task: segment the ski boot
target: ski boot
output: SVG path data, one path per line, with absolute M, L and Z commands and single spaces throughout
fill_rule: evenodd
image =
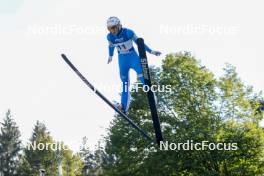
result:
M 113 105 L 122 112 L 126 115 L 127 115 L 127 111 L 125 111 L 125 110 L 122 105 L 122 104 L 115 101 L 114 101 Z

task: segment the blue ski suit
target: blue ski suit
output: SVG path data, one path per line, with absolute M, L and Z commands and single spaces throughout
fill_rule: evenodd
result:
M 137 37 L 133 31 L 129 29 L 125 28 L 121 28 L 117 35 L 113 35 L 110 31 L 109 34 L 108 32 L 107 39 L 109 43 L 109 56 L 111 56 L 112 57 L 114 53 L 114 49 L 117 48 L 118 54 L 118 61 L 119 65 L 120 77 L 122 81 L 121 106 L 122 105 L 124 111 L 127 112 L 129 105 L 130 100 L 129 83 L 129 70 L 133 68 L 136 72 L 138 77 L 142 83 L 143 85 L 144 83 L 144 79 L 140 62 L 140 59 L 138 55 L 133 46 L 133 41 L 136 42 L 137 38 Z M 152 50 L 146 45 L 145 44 L 145 48 L 147 52 L 151 53 Z

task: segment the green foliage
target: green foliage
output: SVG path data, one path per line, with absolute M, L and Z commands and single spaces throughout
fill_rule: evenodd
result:
M 58 169 L 60 165 L 62 166 L 63 174 L 71 176 L 81 176 L 81 170 L 83 166 L 81 159 L 78 155 L 73 154 L 73 152 L 66 146 L 62 143 L 56 142 L 52 137 L 44 124 L 37 121 L 37 122 L 33 130 L 32 135 L 30 139 L 30 143 L 25 147 L 23 156 L 20 160 L 20 165 L 19 172 L 21 176 L 25 175 L 32 176 L 38 175 L 39 169 L 43 169 L 46 171 L 46 175 L 54 176 L 58 175 Z M 42 146 L 46 146 L 43 148 Z
M 95 158 L 92 152 L 88 149 L 87 144 L 88 139 L 85 137 L 84 136 L 82 143 L 81 149 L 79 153 L 78 153 L 79 155 L 82 159 L 84 163 L 84 165 L 82 171 L 84 176 L 89 176 L 89 174 L 91 171 L 92 173 L 95 167 L 96 167 Z
M 31 166 L 24 156 L 21 156 L 19 160 L 19 166 L 17 172 L 19 176 L 34 176 L 33 172 L 34 174 L 34 172 L 32 168 L 31 167 Z
M 27 161 L 30 165 L 32 169 L 33 173 L 31 174 L 38 174 L 39 170 L 40 169 L 44 169 L 46 170 L 46 174 L 51 175 L 58 172 L 56 165 L 53 163 L 56 163 L 56 153 L 50 147 L 50 145 L 46 148 L 46 144 L 51 144 L 55 143 L 55 142 L 52 138 L 47 130 L 46 126 L 38 121 L 37 122 L 33 130 L 32 136 L 31 136 L 30 140 L 30 144 L 27 144 L 27 146 L 25 150 L 25 157 Z
M 81 156 L 76 155 L 69 149 L 67 150 L 63 150 L 62 153 L 62 158 L 63 172 L 64 170 L 63 175 L 76 176 L 81 176 L 82 173 L 83 163 L 80 157 Z
M 8 110 L 4 119 L 4 121 L 2 124 L 0 136 L 0 175 L 2 174 L 1 173 L 6 176 L 12 176 L 16 175 L 17 168 L 18 166 L 18 162 L 19 152 L 21 147 L 20 132 L 16 124 L 13 119 L 12 119 L 10 110 Z
M 256 113 L 259 103 L 263 99 L 261 94 L 254 93 L 252 87 L 246 87 L 238 77 L 234 67 L 228 64 L 224 70 L 225 74 L 219 79 L 215 78 L 213 73 L 200 64 L 189 52 L 166 55 L 161 68 L 151 68 L 153 83 L 160 85 L 171 85 L 171 91 L 156 93 L 158 100 L 158 110 L 165 140 L 171 143 L 184 143 L 189 140 L 195 143 L 205 141 L 212 143 L 229 143 L 236 146 L 235 148 L 227 148 L 224 150 L 210 150 L 207 148 L 203 150 L 159 150 L 158 146 L 152 146 L 136 131 L 120 118 L 116 118 L 109 129 L 109 133 L 106 139 L 105 151 L 107 160 L 102 164 L 103 166 L 105 175 L 158 175 L 177 175 L 181 176 L 210 175 L 260 175 L 264 174 L 263 159 L 264 136 L 263 131 L 258 124 L 263 117 L 261 113 Z M 129 116 L 154 138 L 154 133 L 147 100 L 144 92 L 141 91 L 136 93 L 132 93 L 132 99 Z
M 101 146 L 100 142 L 98 142 L 98 145 L 95 151 L 93 152 L 88 149 L 87 144 L 88 139 L 85 137 L 84 137 L 80 152 L 79 151 L 79 156 L 81 157 L 84 162 L 83 173 L 82 175 L 85 176 L 91 176 L 98 175 L 96 176 L 104 175 L 104 173 L 102 171 L 102 165 L 103 161 L 105 158 L 105 154 Z

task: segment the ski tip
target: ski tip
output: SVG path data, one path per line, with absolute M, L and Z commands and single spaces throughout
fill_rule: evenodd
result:
M 61 56 L 65 61 L 68 60 L 68 59 L 65 54 L 62 53 Z

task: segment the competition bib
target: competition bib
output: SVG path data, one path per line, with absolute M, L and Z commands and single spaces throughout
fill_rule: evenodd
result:
M 128 40 L 128 41 L 120 43 L 114 44 L 117 49 L 119 53 L 126 53 L 133 47 L 132 40 Z

